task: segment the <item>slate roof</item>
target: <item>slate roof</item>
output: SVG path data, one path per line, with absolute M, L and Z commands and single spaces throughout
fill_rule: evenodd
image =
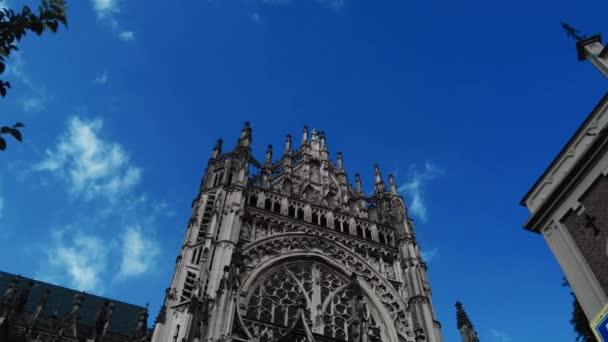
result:
M 108 331 L 126 336 L 132 335 L 135 331 L 140 317 L 140 313 L 145 307 L 138 306 L 107 298 L 85 293 L 85 299 L 80 309 L 80 324 L 90 326 L 95 326 L 96 314 L 106 300 L 114 304 L 109 326 Z M 34 285 L 31 290 L 25 308 L 26 311 L 33 312 L 45 289 L 49 289 L 50 291 L 47 302 L 41 314 L 50 317 L 56 316 L 62 318 L 69 314 L 73 308 L 75 295 L 81 292 L 75 290 L 55 285 L 24 277 L 23 276 L 17 285 L 17 295 L 25 287 L 28 281 L 32 281 Z M 0 297 L 5 292 L 11 282 L 17 275 L 12 274 L 0 271 Z

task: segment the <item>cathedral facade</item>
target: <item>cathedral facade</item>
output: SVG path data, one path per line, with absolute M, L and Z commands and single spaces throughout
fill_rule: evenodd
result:
M 431 290 L 412 222 L 392 176 L 386 186 L 378 166 L 374 166 L 374 193 L 369 196 L 363 193 L 361 177 L 356 173 L 354 186 L 349 183 L 340 152 L 334 162 L 330 157 L 323 133 L 304 128 L 299 148 L 294 149 L 289 134 L 278 158 L 273 158 L 273 146 L 268 146 L 264 161 L 257 161 L 252 154 L 252 130 L 246 122 L 234 148 L 224 153 L 221 138 L 213 150 L 197 195 L 192 204 L 192 213 L 163 305 L 156 319 L 152 342 L 181 341 L 304 341 L 411 342 L 418 341 L 441 342 L 442 336 L 431 300 Z

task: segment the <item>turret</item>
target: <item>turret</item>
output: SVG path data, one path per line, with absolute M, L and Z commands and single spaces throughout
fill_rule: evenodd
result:
M 320 140 L 320 144 L 321 150 L 326 150 L 325 132 L 320 132 L 319 135 Z
M 337 155 L 337 171 L 340 172 L 344 172 L 343 165 L 342 153 L 340 152 L 338 152 Z
M 214 147 L 212 157 L 213 159 L 217 159 L 222 152 L 222 145 L 223 141 L 220 137 L 220 139 L 218 139 Z
M 356 194 L 363 194 L 362 187 L 361 178 L 359 173 L 355 174 Z
M 303 146 L 308 144 L 308 126 L 304 126 L 302 137 L 301 145 Z
M 290 155 L 291 153 L 291 135 L 288 134 L 286 137 L 285 148 L 284 155 Z
M 268 167 L 272 165 L 272 145 L 268 145 L 267 147 L 265 161 L 265 167 Z
M 395 183 L 393 175 L 389 175 L 389 182 L 390 190 L 391 194 L 397 196 L 398 194 L 396 183 Z
M 238 141 L 238 147 L 249 147 L 251 143 L 251 130 L 249 122 L 247 120 L 244 125 L 243 129 L 242 129 L 240 137 Z
M 381 175 L 378 164 L 374 165 L 375 185 L 375 193 L 378 194 L 383 194 L 386 190 L 386 188 Z

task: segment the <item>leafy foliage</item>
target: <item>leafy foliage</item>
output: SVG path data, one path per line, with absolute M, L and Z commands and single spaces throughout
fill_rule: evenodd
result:
M 570 321 L 577 335 L 576 340 L 578 342 L 598 342 L 594 335 L 589 322 L 580 304 L 572 291 L 569 293 L 574 297 L 573 304 L 573 308 L 572 317 Z M 562 280 L 562 286 L 570 288 L 570 286 L 565 276 Z
M 21 12 L 17 13 L 12 10 L 7 8 L 0 10 L 0 75 L 6 70 L 6 60 L 12 52 L 19 50 L 15 44 L 21 40 L 28 32 L 33 32 L 40 36 L 46 30 L 56 32 L 60 23 L 67 27 L 66 8 L 66 4 L 65 0 L 41 0 L 41 4 L 38 7 L 38 14 L 35 14 L 28 6 L 24 6 Z M 0 127 L 0 150 L 5 151 L 7 143 L 2 135 L 9 135 L 21 143 L 22 137 L 19 129 L 25 126 L 19 122 L 11 126 L 4 126 Z M 0 80 L 0 96 L 5 97 L 11 86 L 9 82 Z

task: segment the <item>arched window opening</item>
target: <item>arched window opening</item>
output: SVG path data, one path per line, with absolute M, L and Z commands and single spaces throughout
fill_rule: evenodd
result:
M 369 226 L 366 226 L 365 229 L 365 238 L 370 239 L 372 239 L 372 235 L 371 230 Z
M 318 226 L 318 214 L 315 212 L 313 212 L 312 215 L 312 222 L 313 224 L 317 224 Z
M 252 193 L 249 198 L 249 205 L 252 206 L 256 206 L 257 204 L 257 198 L 258 200 L 257 194 Z
M 265 200 L 265 204 L 264 209 L 267 210 L 271 210 L 272 208 L 272 202 L 270 198 L 266 198 Z
M 385 235 L 381 232 L 380 231 L 378 235 L 379 241 L 380 243 L 385 244 L 386 244 L 386 240 Z
M 295 218 L 296 214 L 296 210 L 294 206 L 293 205 L 289 205 L 288 210 L 288 216 L 293 217 Z
M 337 231 L 341 231 L 341 223 L 339 219 L 335 218 L 334 221 L 334 229 Z
M 320 226 L 325 227 L 327 227 L 327 219 L 325 215 L 323 213 L 320 217 Z
M 362 225 L 357 225 L 356 228 L 356 233 L 358 237 L 364 237 L 364 232 L 361 226 Z
M 233 177 L 233 173 L 230 173 L 228 177 L 227 184 L 227 185 L 231 185 L 232 183 Z
M 348 234 L 349 232 L 350 234 L 350 230 L 349 223 L 347 221 L 343 221 L 342 224 L 343 230 L 342 230 L 343 232 Z
M 308 325 L 314 333 L 328 337 L 333 341 L 347 341 L 352 340 L 354 336 L 349 336 L 353 331 L 353 312 L 357 317 L 368 316 L 370 326 L 378 327 L 374 318 L 371 314 L 367 300 L 356 296 L 349 285 L 352 281 L 324 264 L 312 262 L 298 262 L 276 267 L 266 273 L 254 284 L 246 297 L 243 315 L 243 322 L 250 332 L 255 331 L 260 341 L 270 341 L 279 337 L 289 327 L 294 323 L 299 303 L 303 300 L 307 306 L 305 310 L 305 319 Z M 380 332 L 377 328 L 369 331 L 370 335 L 368 341 L 373 342 L 380 342 Z M 322 316 L 320 321 L 310 316 L 311 307 Z M 358 310 L 365 310 L 360 313 L 354 311 Z
M 302 209 L 301 207 L 297 209 L 297 219 L 302 220 L 304 220 L 304 212 L 303 207 Z
M 277 213 L 280 213 L 281 209 L 281 203 L 279 201 L 275 201 L 273 204 L 273 211 Z

